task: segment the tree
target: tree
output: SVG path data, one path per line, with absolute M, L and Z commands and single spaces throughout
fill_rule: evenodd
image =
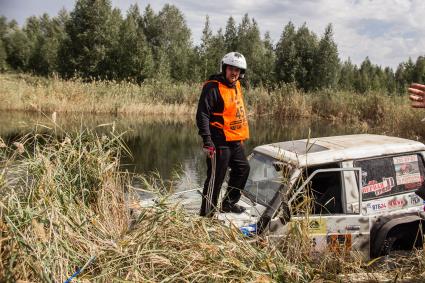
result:
M 295 28 L 291 21 L 285 27 L 276 48 L 276 77 L 278 81 L 282 81 L 285 83 L 295 83 L 301 88 L 307 91 L 313 89 L 315 81 L 314 74 L 315 61 L 318 43 L 316 35 L 307 28 L 306 23 L 295 32 Z
M 332 26 L 330 23 L 326 28 L 324 34 L 319 43 L 317 52 L 315 56 L 314 73 L 314 84 L 312 88 L 320 89 L 325 88 L 332 88 L 336 87 L 339 64 L 339 60 L 337 46 L 333 38 L 333 33 Z
M 354 90 L 354 88 L 356 73 L 358 72 L 357 67 L 357 66 L 352 64 L 352 63 L 349 57 L 348 60 L 343 63 L 340 69 L 338 84 L 339 88 L 342 90 L 350 91 Z
M 3 16 L 0 16 L 0 72 L 2 72 L 6 70 L 7 68 L 7 62 L 6 64 L 7 56 L 6 48 L 5 46 L 4 39 L 6 35 L 8 28 L 7 22 L 7 18 Z
M 9 30 L 5 36 L 4 42 L 7 55 L 7 64 L 13 68 L 19 71 L 26 71 L 31 51 L 30 41 L 27 36 L 25 32 L 24 32 L 16 25 L 12 22 L 9 26 Z
M 209 16 L 207 14 L 202 34 L 201 41 L 198 52 L 199 52 L 200 69 L 202 74 L 202 77 L 204 80 L 207 79 L 207 76 L 212 73 L 212 63 L 213 65 L 212 59 L 210 53 L 213 42 L 212 43 L 213 37 L 212 32 L 210 26 Z
M 144 34 L 146 38 L 147 43 L 150 48 L 154 63 L 154 68 L 155 72 L 153 73 L 152 77 L 156 79 L 163 79 L 167 80 L 171 78 L 170 62 L 167 54 L 162 48 L 162 30 L 161 23 L 157 14 L 155 13 L 150 4 L 148 4 L 145 8 L 141 21 L 141 25 Z
M 34 15 L 26 20 L 26 24 L 23 30 L 26 34 L 30 44 L 30 56 L 28 64 L 28 70 L 38 74 L 47 75 L 46 67 L 42 59 L 41 47 L 46 39 L 46 31 L 48 23 L 50 20 L 48 14 L 43 14 L 43 16 L 37 19 Z M 46 25 L 42 29 L 42 24 Z
M 371 63 L 368 57 L 366 57 L 364 61 L 362 63 L 359 69 L 359 72 L 357 80 L 356 89 L 358 92 L 363 93 L 367 92 L 371 90 L 371 81 L 373 77 L 373 68 Z
M 396 84 L 395 75 L 393 71 L 390 67 L 386 67 L 384 70 L 386 90 L 387 90 L 388 94 L 394 94 L 396 90 Z
M 421 56 L 419 56 L 416 61 L 415 65 L 412 71 L 412 82 L 421 83 L 421 84 L 425 83 L 425 57 Z
M 152 76 L 154 63 L 150 47 L 148 45 L 141 25 L 141 16 L 137 5 L 133 5 L 128 10 L 126 19 L 121 24 L 119 32 L 119 39 L 116 43 L 114 51 L 112 52 L 111 57 L 116 59 L 113 70 L 115 71 L 111 76 L 118 79 L 127 79 L 132 78 L 139 82 L 140 82 L 147 78 Z
M 237 36 L 238 42 L 238 47 L 235 51 L 241 52 L 246 58 L 248 67 L 246 77 L 246 83 L 256 85 L 260 84 L 262 82 L 263 76 L 262 72 L 263 64 L 265 60 L 266 50 L 263 42 L 262 42 L 258 25 L 254 19 L 250 19 L 246 13 L 238 27 L 238 32 Z
M 410 57 L 406 63 L 404 63 L 404 80 L 406 86 L 414 81 L 414 77 L 415 65 Z
M 296 74 L 299 62 L 298 62 L 296 46 L 295 39 L 296 35 L 295 28 L 292 22 L 290 22 L 285 26 L 279 41 L 278 41 L 275 52 L 276 56 L 275 72 L 277 81 L 281 81 L 285 83 L 296 83 Z
M 372 66 L 372 73 L 371 86 L 371 90 L 376 91 L 381 91 L 385 92 L 386 90 L 386 86 L 385 75 L 381 66 L 373 65 Z
M 148 4 L 145 8 L 143 15 L 141 19 L 141 25 L 144 34 L 148 43 L 151 47 L 158 46 L 160 45 L 160 32 L 161 28 L 158 22 L 157 16 L 152 8 L 150 4 Z
M 28 65 L 28 69 L 37 74 L 44 75 L 48 75 L 58 71 L 58 51 L 61 43 L 65 37 L 65 25 L 68 18 L 68 13 L 63 9 L 56 18 L 50 19 L 46 13 L 39 18 L 31 18 L 27 23 L 24 30 L 31 42 L 31 53 Z
M 7 66 L 6 62 L 7 56 L 6 50 L 2 39 L 0 37 L 0 72 L 5 72 L 3 71 L 7 70 Z
M 262 39 L 258 23 L 246 13 L 237 26 L 233 17 L 228 18 L 224 32 L 220 28 L 215 35 L 211 29 L 209 17 L 206 17 L 200 46 L 192 47 L 191 33 L 180 10 L 174 6 L 165 4 L 158 14 L 154 12 L 151 6 L 147 5 L 142 16 L 136 4 L 130 8 L 124 20 L 119 9 L 112 9 L 110 0 L 77 0 L 74 9 L 70 15 L 63 9 L 57 17 L 50 18 L 47 14 L 37 17 L 29 17 L 21 30 L 15 20 L 8 22 L 5 16 L 0 16 L 0 72 L 9 68 L 21 71 L 28 71 L 42 75 L 49 75 L 58 71 L 65 77 L 76 75 L 91 79 L 131 79 L 140 82 L 148 78 L 181 81 L 194 81 L 205 80 L 209 75 L 218 71 L 221 58 L 228 52 L 239 51 L 246 57 L 248 67 L 245 84 L 270 86 L 276 83 L 292 83 L 307 91 L 338 86 L 340 89 L 360 92 L 379 91 L 404 93 L 407 84 L 414 82 L 425 83 L 425 57 L 419 56 L 414 64 L 411 58 L 400 64 L 394 73 L 390 67 L 385 68 L 372 64 L 367 56 L 358 69 L 349 59 L 343 63 L 339 63 L 337 46 L 333 38 L 332 24 L 329 24 L 320 40 L 305 24 L 296 29 L 290 21 L 284 28 L 278 43 L 274 45 L 267 31 Z
M 410 83 L 414 82 L 414 79 L 419 79 L 415 73 L 415 65 L 410 57 L 409 57 L 408 61 L 399 64 L 395 74 L 396 89 L 398 94 L 402 95 L 406 93 L 406 88 Z
M 405 71 L 405 67 L 403 63 L 400 63 L 397 68 L 395 74 L 396 90 L 399 95 L 405 93 L 405 86 L 406 82 L 405 81 L 405 77 L 404 73 Z
M 233 17 L 231 15 L 228 20 L 226 24 L 224 36 L 226 53 L 236 51 L 238 48 L 238 34 L 236 26 L 236 23 Z
M 263 43 L 264 47 L 264 55 L 262 61 L 260 65 L 259 72 L 261 75 L 261 82 L 267 86 L 270 86 L 275 83 L 276 80 L 275 75 L 275 64 L 276 58 L 274 49 L 272 41 L 269 32 L 265 32 Z
M 216 36 L 215 34 L 211 40 L 211 45 L 210 49 L 208 53 L 209 54 L 211 65 L 210 63 L 211 68 L 210 70 L 211 74 L 214 73 L 218 72 L 221 60 L 224 56 L 226 53 L 225 49 L 226 44 L 225 37 L 222 31 L 222 29 L 218 29 Z
M 150 6 L 146 7 L 143 19 L 143 26 L 147 40 L 152 49 L 153 56 L 156 63 L 155 69 L 162 71 L 154 74 L 163 73 L 169 73 L 169 77 L 176 80 L 191 80 L 192 72 L 189 65 L 191 59 L 194 51 L 191 47 L 191 33 L 187 26 L 183 15 L 178 8 L 172 5 L 166 4 L 156 16 Z
M 61 47 L 60 55 L 63 59 L 61 62 L 61 73 L 67 77 L 76 74 L 80 75 L 85 78 L 106 78 L 109 70 L 104 67 L 110 65 L 107 61 L 107 56 L 113 46 L 117 36 L 117 32 L 120 25 L 119 10 L 112 11 L 111 5 L 109 0 L 78 0 L 66 26 L 67 37 L 64 41 Z
M 7 18 L 4 16 L 0 16 L 0 39 L 1 39 L 5 40 L 4 39 L 9 28 L 8 27 Z
M 307 91 L 313 89 L 315 80 L 313 70 L 315 66 L 314 62 L 318 43 L 316 35 L 308 29 L 305 22 L 297 31 L 295 39 L 295 47 L 297 55 L 298 67 L 297 65 L 295 76 L 298 86 Z

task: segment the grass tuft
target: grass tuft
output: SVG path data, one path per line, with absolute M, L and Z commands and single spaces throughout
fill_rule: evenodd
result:
M 194 117 L 198 100 L 202 87 L 202 83 L 178 83 L 150 80 L 139 85 L 129 82 L 100 81 L 86 82 L 79 79 L 65 80 L 55 77 L 50 78 L 38 77 L 25 74 L 0 74 L 0 111 L 29 111 L 45 113 L 66 112 L 124 115 L 160 115 L 165 117 L 188 116 Z M 305 93 L 290 85 L 283 84 L 273 89 L 259 87 L 245 90 L 245 98 L 250 117 L 267 116 L 274 117 L 279 119 L 322 118 L 358 126 L 365 129 L 379 127 L 384 134 L 397 135 L 403 130 L 403 136 L 425 139 L 425 128 L 421 120 L 425 115 L 424 111 L 411 109 L 407 97 L 401 96 L 389 96 L 384 93 L 378 93 L 374 92 L 362 94 L 333 90 L 327 90 Z
M 178 206 L 167 205 L 165 201 L 161 201 L 153 208 L 139 208 L 137 192 L 132 189 L 130 175 L 120 171 L 119 160 L 125 149 L 118 135 L 98 136 L 93 132 L 86 131 L 76 134 L 65 134 L 60 138 L 45 134 L 31 134 L 24 137 L 17 145 L 0 147 L 1 160 L 0 231 L 0 281 L 7 282 L 22 280 L 40 282 L 63 282 L 79 268 L 89 263 L 77 280 L 84 281 L 167 282 L 172 281 L 209 282 L 213 281 L 230 282 L 248 281 L 259 282 L 310 282 L 314 280 L 337 280 L 340 273 L 369 272 L 373 270 L 360 260 L 353 260 L 344 255 L 326 254 L 318 259 L 310 254 L 310 243 L 306 231 L 306 222 L 295 225 L 288 237 L 272 244 L 264 237 L 245 238 L 234 226 L 229 228 L 214 220 L 189 215 Z M 417 275 L 424 270 L 424 257 L 421 252 L 410 257 L 408 263 L 418 267 L 410 272 Z M 145 189 L 167 192 L 167 183 L 145 177 Z M 402 266 L 392 270 L 378 269 L 388 278 L 407 276 Z

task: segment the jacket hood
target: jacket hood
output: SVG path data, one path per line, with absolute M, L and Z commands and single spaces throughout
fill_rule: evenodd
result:
M 209 78 L 209 80 L 216 80 L 224 84 L 229 87 L 233 87 L 235 85 L 233 84 L 232 84 L 225 78 L 223 74 L 214 74 L 216 75 L 211 75 Z

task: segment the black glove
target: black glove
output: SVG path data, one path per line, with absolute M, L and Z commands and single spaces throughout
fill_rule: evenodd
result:
M 213 142 L 212 141 L 211 136 L 202 136 L 203 140 L 203 150 L 207 155 L 207 157 L 212 158 L 215 153 L 215 146 Z

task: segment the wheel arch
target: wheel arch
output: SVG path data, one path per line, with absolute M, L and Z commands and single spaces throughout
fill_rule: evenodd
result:
M 401 225 L 411 225 L 417 222 L 419 226 L 420 222 L 425 229 L 425 214 L 421 212 L 419 213 L 412 213 L 393 216 L 386 216 L 380 217 L 372 228 L 371 233 L 371 240 L 370 251 L 371 257 L 376 257 L 380 255 L 382 247 L 384 242 L 391 230 Z

